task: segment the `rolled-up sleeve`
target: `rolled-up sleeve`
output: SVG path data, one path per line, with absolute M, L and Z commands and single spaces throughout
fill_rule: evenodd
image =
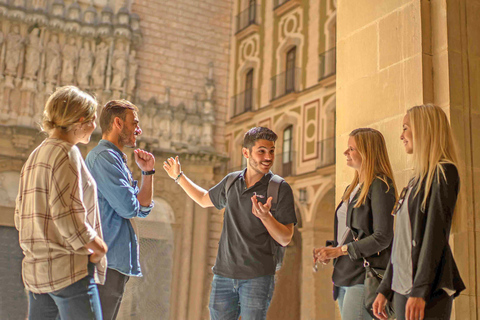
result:
M 137 198 L 137 195 L 139 191 L 136 185 L 136 181 L 132 180 L 128 173 L 125 169 L 121 158 L 111 150 L 104 150 L 97 155 L 91 164 L 87 163 L 89 169 L 96 181 L 98 190 L 103 196 L 118 215 L 126 219 L 130 219 L 136 217 L 146 217 L 151 211 L 153 207 L 153 201 L 148 207 L 141 206 Z

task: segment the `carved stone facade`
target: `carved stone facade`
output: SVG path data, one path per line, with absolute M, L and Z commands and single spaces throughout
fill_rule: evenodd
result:
M 90 6 L 81 7 L 76 1 L 68 5 L 62 1 L 47 2 L 43 1 L 19 1 L 9 4 L 0 2 L 2 21 L 0 25 L 0 89 L 2 110 L 1 125 L 19 125 L 36 128 L 46 98 L 59 85 L 75 85 L 96 95 L 100 102 L 114 98 L 135 98 L 135 80 L 131 80 L 128 86 L 126 79 L 128 74 L 136 74 L 138 66 L 135 60 L 135 48 L 141 44 L 141 36 L 139 28 L 129 24 L 129 20 L 136 17 L 127 9 L 122 7 L 115 16 L 112 9 L 107 6 L 101 9 Z
M 0 0 L 0 126 L 3 130 L 0 146 L 0 227 L 13 228 L 13 213 L 19 173 L 26 158 L 45 137 L 38 129 L 46 99 L 58 86 L 74 85 L 96 96 L 100 106 L 110 99 L 128 99 L 139 107 L 140 124 L 143 130 L 138 146 L 154 153 L 157 159 L 155 185 L 155 209 L 148 218 L 136 221 L 140 238 L 143 278 L 130 280 L 118 319 L 152 319 L 161 314 L 163 319 L 208 319 L 208 293 L 218 237 L 217 230 L 222 218 L 216 211 L 198 208 L 163 171 L 161 162 L 168 157 L 179 154 L 184 171 L 202 187 L 209 188 L 222 178 L 226 167 L 227 156 L 224 152 L 223 136 L 227 99 L 228 49 L 231 5 L 228 1 L 199 6 L 196 0 L 165 1 L 161 0 Z M 26 301 L 19 277 L 16 286 L 1 294 L 18 297 L 18 304 L 1 302 L 11 300 L 0 298 L 0 319 L 13 312 L 26 313 Z M 97 144 L 101 134 L 99 126 L 87 146 L 78 145 L 84 156 Z M 134 162 L 132 150 L 126 150 L 134 176 L 141 180 L 141 174 Z M 210 17 L 213 13 L 219 17 L 199 24 L 197 17 Z M 21 268 L 18 260 L 8 260 L 8 268 Z M 18 246 L 18 239 L 11 238 L 12 246 Z M 209 39 L 200 40 L 199 35 L 209 35 Z M 224 30 L 215 30 L 220 22 Z

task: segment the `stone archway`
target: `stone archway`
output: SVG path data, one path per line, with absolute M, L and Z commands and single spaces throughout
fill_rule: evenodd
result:
M 174 212 L 170 205 L 162 198 L 154 198 L 155 205 L 148 217 L 143 219 L 135 218 L 134 225 L 139 236 L 140 250 L 140 260 L 143 278 L 130 277 L 119 313 L 118 319 L 159 319 L 159 314 L 164 319 L 169 319 L 172 276 L 173 258 L 173 234 L 172 225 L 174 222 Z

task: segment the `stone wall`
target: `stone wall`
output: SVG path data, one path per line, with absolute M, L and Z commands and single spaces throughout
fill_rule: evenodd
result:
M 398 189 L 406 185 L 411 173 L 411 160 L 405 153 L 399 138 L 402 127 L 402 120 L 408 108 L 425 103 L 433 103 L 442 107 L 449 117 L 460 160 L 462 186 L 461 195 L 452 229 L 451 243 L 456 261 L 467 288 L 455 301 L 452 319 L 477 319 L 479 312 L 478 271 L 478 223 L 479 207 L 478 202 L 479 170 L 478 145 L 480 136 L 478 132 L 479 107 L 480 67 L 480 45 L 478 16 L 480 9 L 478 1 L 459 0 L 421 1 L 403 0 L 378 2 L 373 0 L 358 1 L 338 0 L 338 20 L 337 139 L 339 145 L 345 145 L 350 131 L 359 127 L 374 127 L 384 134 Z M 342 166 L 337 166 L 336 185 L 336 198 L 340 198 L 342 192 L 351 179 L 351 172 Z M 341 148 L 337 148 L 337 157 L 339 157 Z
M 227 92 L 230 24 L 232 6 L 231 1 L 224 1 L 206 0 L 202 1 L 186 0 L 135 0 L 132 5 L 132 11 L 138 14 L 141 18 L 140 25 L 144 36 L 141 50 L 138 54 L 139 68 L 138 80 L 139 84 L 138 97 L 146 102 L 153 97 L 159 102 L 170 101 L 172 105 L 184 104 L 187 109 L 210 96 L 214 95 L 216 103 L 214 107 L 216 111 L 216 125 L 214 137 L 214 144 L 219 152 L 224 152 L 222 140 L 224 129 L 225 112 L 227 103 Z M 205 78 L 215 78 L 215 92 L 205 92 Z

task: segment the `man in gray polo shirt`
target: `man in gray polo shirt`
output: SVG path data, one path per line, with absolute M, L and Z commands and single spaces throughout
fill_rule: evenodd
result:
M 247 167 L 235 180 L 226 194 L 225 185 L 229 176 L 237 173 L 230 173 L 219 183 L 208 191 L 196 185 L 182 172 L 178 157 L 168 159 L 164 163 L 164 168 L 172 179 L 180 185 L 187 195 L 203 208 L 215 206 L 219 210 L 225 208 L 224 221 L 216 262 L 213 268 L 214 275 L 209 306 L 211 319 L 248 319 L 265 319 L 273 293 L 274 285 L 275 263 L 272 242 L 285 246 L 291 241 L 296 220 L 293 195 L 291 188 L 284 180 L 279 187 L 275 218 L 270 211 L 272 198 L 266 199 L 268 185 L 273 174 L 270 170 L 274 162 L 276 134 L 268 128 L 256 127 L 245 133 L 242 152 L 247 161 Z

